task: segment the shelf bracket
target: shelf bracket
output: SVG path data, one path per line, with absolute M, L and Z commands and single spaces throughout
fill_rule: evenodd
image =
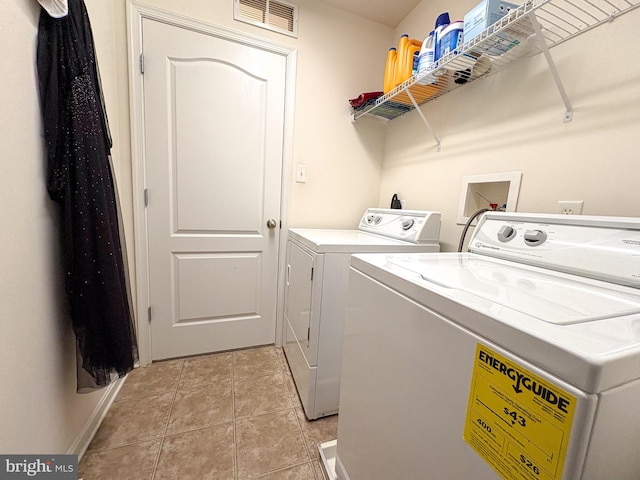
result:
M 542 50 L 554 80 L 557 88 L 565 106 L 565 112 L 563 120 L 566 123 L 571 121 L 573 116 L 573 109 L 555 64 L 549 50 L 534 12 L 528 14 L 541 50 Z
M 405 91 L 410 99 L 419 115 L 436 142 L 436 149 L 439 153 L 441 150 L 441 142 L 438 136 L 434 132 L 430 125 L 413 96 L 408 87 Z

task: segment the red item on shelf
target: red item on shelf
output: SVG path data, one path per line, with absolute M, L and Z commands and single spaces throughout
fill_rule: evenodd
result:
M 358 97 L 349 100 L 350 105 L 354 108 L 359 107 L 365 103 L 382 95 L 385 92 L 379 91 L 374 92 L 368 92 L 360 94 Z

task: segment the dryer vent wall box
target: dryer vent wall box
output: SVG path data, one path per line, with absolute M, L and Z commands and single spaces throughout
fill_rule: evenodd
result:
M 284 349 L 306 416 L 311 419 L 338 413 L 343 331 L 346 308 L 350 260 L 353 253 L 439 252 L 440 212 L 434 212 L 372 208 L 366 211 L 357 230 L 290 229 L 287 244 L 284 317 L 285 325 Z
M 385 256 L 362 254 L 352 256 L 343 348 L 342 382 L 335 466 L 338 479 L 419 480 L 427 473 L 433 479 L 475 479 L 640 480 L 640 417 L 635 410 L 640 400 L 640 218 L 600 217 L 491 212 L 483 214 L 474 232 L 469 253 L 393 253 Z

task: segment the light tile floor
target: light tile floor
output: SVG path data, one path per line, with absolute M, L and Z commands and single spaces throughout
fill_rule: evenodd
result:
M 160 362 L 132 371 L 79 464 L 79 477 L 88 480 L 241 480 L 249 479 L 272 480 L 324 480 L 317 448 L 318 443 L 337 438 L 337 416 L 310 421 L 306 420 L 282 349 L 276 346 L 252 349 Z

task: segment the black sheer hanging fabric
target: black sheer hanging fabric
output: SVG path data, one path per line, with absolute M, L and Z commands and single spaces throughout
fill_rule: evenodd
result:
M 65 285 L 73 328 L 77 340 L 78 360 L 87 375 L 78 370 L 78 392 L 108 385 L 112 380 L 129 372 L 137 359 L 137 345 L 131 310 L 130 294 L 116 188 L 110 161 L 111 139 L 101 89 L 89 17 L 83 0 L 69 0 L 69 14 L 61 18 L 52 18 L 45 10 L 41 10 L 38 35 L 37 63 L 48 165 L 47 187 L 50 197 L 60 205 L 62 245 L 64 256 Z

